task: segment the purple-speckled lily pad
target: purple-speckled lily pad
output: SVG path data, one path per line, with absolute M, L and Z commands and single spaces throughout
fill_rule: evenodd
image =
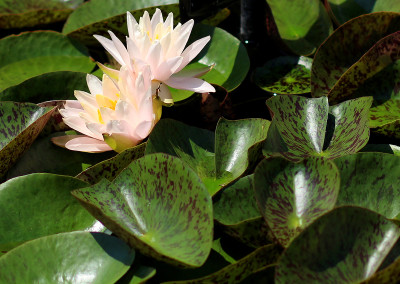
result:
M 272 126 L 271 127 L 263 147 L 263 153 L 267 156 L 275 156 L 280 155 L 291 161 L 295 162 L 311 156 L 320 156 L 332 159 L 348 154 L 354 153 L 361 149 L 367 142 L 369 138 L 368 115 L 372 101 L 372 97 L 364 97 L 347 101 L 337 105 L 329 107 L 327 98 L 325 97 L 311 99 L 292 95 L 280 95 L 267 100 L 267 104 L 273 114 Z
M 296 236 L 320 216 L 325 213 L 334 208 L 339 190 L 340 184 L 339 173 L 335 165 L 331 162 L 322 158 L 311 158 L 295 164 L 280 158 L 263 160 L 256 168 L 254 178 L 254 189 L 259 208 L 270 229 L 281 244 L 286 248 Z
M 238 178 L 245 172 L 249 164 L 249 160 L 256 157 L 261 147 L 261 143 L 265 138 L 270 122 L 263 119 L 248 119 L 232 121 L 221 118 L 217 125 L 215 134 L 209 131 L 186 125 L 180 122 L 168 119 L 164 119 L 157 123 L 150 136 L 147 144 L 145 154 L 161 152 L 176 156 L 180 158 L 197 173 L 206 186 L 211 195 L 213 195 L 226 185 Z
M 400 235 L 400 229 L 395 223 L 372 211 L 357 207 L 339 207 L 319 218 L 305 230 L 294 240 L 283 254 L 276 268 L 275 283 L 358 283 L 368 278 L 374 274 L 397 241 Z
M 105 179 L 90 187 L 73 191 L 72 193 L 82 204 L 87 210 L 115 234 L 146 255 L 177 265 L 189 267 L 199 267 L 205 262 L 212 246 L 213 228 L 212 205 L 211 199 L 204 185 L 195 173 L 176 157 L 160 153 L 151 155 L 147 155 L 133 162 L 115 178 L 112 183 Z

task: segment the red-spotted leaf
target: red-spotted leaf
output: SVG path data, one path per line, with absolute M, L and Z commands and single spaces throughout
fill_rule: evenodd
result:
M 276 268 L 275 283 L 323 283 L 327 282 L 336 283 L 358 283 L 371 277 L 377 270 L 400 236 L 400 228 L 393 222 L 374 212 L 359 207 L 340 207 L 326 214 L 318 219 L 305 230 L 294 240 L 283 254 Z
M 400 137 L 399 133 L 400 127 L 400 117 L 399 113 L 400 109 L 400 100 L 396 99 L 389 99 L 381 104 L 377 104 L 370 109 L 370 121 L 369 125 L 372 132 L 380 134 L 389 137 L 399 139 Z
M 281 244 L 285 247 L 303 230 L 323 214 L 334 208 L 339 190 L 340 185 L 339 172 L 333 163 L 323 158 L 311 158 L 295 164 L 281 158 L 265 160 L 257 166 L 254 177 L 254 188 L 257 201 L 260 210 L 270 229 Z
M 0 165 L 0 176 L 1 178 L 16 161 L 30 146 L 44 127 L 55 109 L 53 108 L 41 108 L 36 105 L 28 103 L 0 102 L 0 160 L 2 161 Z
M 287 159 L 295 162 L 311 156 L 322 156 L 331 159 L 344 155 L 357 152 L 366 144 L 369 138 L 368 117 L 368 112 L 372 102 L 372 97 L 364 97 L 347 101 L 331 107 L 328 106 L 328 99 L 325 97 L 308 99 L 304 97 L 280 95 L 281 96 L 275 96 L 267 100 L 267 104 L 273 114 L 272 126 L 263 147 L 263 153 L 267 156 L 277 156 L 281 155 Z
M 111 231 L 144 254 L 174 264 L 187 267 L 199 267 L 205 262 L 211 249 L 213 233 L 212 203 L 206 188 L 195 173 L 176 157 L 160 154 L 147 155 L 133 162 L 115 178 L 112 183 L 104 179 L 100 182 L 90 187 L 73 191 L 72 193 L 92 215 L 96 217 Z
M 0 283 L 115 283 L 129 268 L 132 263 L 136 253 L 131 249 L 121 240 L 115 237 L 100 233 L 78 232 L 64 233 L 40 238 L 26 243 L 16 248 L 0 258 Z
M 312 59 L 305 57 L 283 56 L 285 57 L 279 57 L 268 62 L 263 66 L 256 69 L 253 76 L 255 83 L 261 88 L 266 91 L 279 94 L 300 94 L 309 93 L 311 90 L 310 80 Z
M 378 72 L 394 61 L 397 55 L 396 48 L 399 36 L 398 33 L 393 33 L 400 29 L 399 13 L 380 12 L 361 16 L 351 20 L 338 28 L 320 47 L 315 55 L 311 72 L 311 92 L 314 97 L 328 96 L 330 101 L 336 103 L 344 100 L 350 96 L 364 81 Z

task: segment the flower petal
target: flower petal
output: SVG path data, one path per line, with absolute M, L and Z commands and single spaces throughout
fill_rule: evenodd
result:
M 124 61 L 122 57 L 119 53 L 112 40 L 110 40 L 102 36 L 96 35 L 93 36 L 100 42 L 100 43 L 114 58 L 120 65 L 124 65 Z
M 66 117 L 64 118 L 63 119 L 64 123 L 73 129 L 81 133 L 86 135 L 97 139 L 102 140 L 102 136 L 97 135 L 89 130 L 86 125 L 86 123 L 82 118 L 78 117 Z
M 161 81 L 165 81 L 166 80 L 174 73 L 176 69 L 180 66 L 183 59 L 181 56 L 177 56 L 169 59 L 161 63 L 158 67 L 155 76 L 154 74 L 154 79 Z
M 135 28 L 138 24 L 136 20 L 130 12 L 127 12 L 127 25 L 129 37 L 133 38 L 134 36 L 134 32 L 136 28 Z
M 131 64 L 131 60 L 128 52 L 126 48 L 121 41 L 117 38 L 113 32 L 109 31 L 108 31 L 110 35 L 114 45 L 116 49 L 120 55 L 124 63 L 129 66 Z M 122 65 L 125 65 L 123 64 L 119 63 Z
M 213 65 L 200 68 L 196 68 L 192 69 L 188 68 L 185 68 L 178 72 L 173 75 L 175 77 L 199 77 L 204 75 L 211 71 L 215 65 L 214 63 Z
M 91 74 L 87 74 L 86 78 L 87 84 L 91 94 L 94 95 L 99 94 L 103 94 L 102 82 L 95 76 Z
M 211 92 L 215 92 L 215 88 L 211 85 L 203 80 L 197 78 L 187 77 L 172 77 L 164 82 L 169 86 L 177 89 L 181 89 L 193 91 L 199 93 Z
M 52 137 L 51 141 L 58 146 L 66 148 L 70 150 L 77 151 L 93 153 L 98 153 L 112 150 L 112 148 L 103 141 L 82 135 L 68 135 L 66 136 Z
M 210 40 L 210 36 L 208 36 L 197 40 L 190 45 L 184 50 L 182 54 L 183 60 L 181 64 L 177 70 L 177 72 L 184 68 L 190 61 L 195 58 L 209 41 Z

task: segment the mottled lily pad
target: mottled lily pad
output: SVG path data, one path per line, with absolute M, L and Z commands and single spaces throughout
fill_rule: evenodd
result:
M 1 162 L 0 167 L 0 177 L 2 177 L 7 171 L 30 146 L 34 141 L 47 122 L 55 108 L 42 108 L 29 103 L 0 102 L 0 158 Z
M 0 91 L 23 82 L 28 79 L 45 73 L 59 71 L 72 71 L 88 73 L 94 68 L 95 64 L 88 55 L 87 49 L 81 44 L 59 33 L 50 31 L 39 31 L 37 32 L 28 32 L 17 35 L 12 35 L 0 40 Z
M 339 191 L 340 183 L 339 173 L 335 165 L 331 162 L 322 158 L 311 158 L 295 164 L 280 158 L 265 160 L 257 166 L 254 177 L 254 188 L 256 197 L 260 210 L 270 229 L 281 244 L 286 248 L 296 236 L 320 216 L 334 208 Z
M 295 1 L 285 0 L 266 0 L 270 8 L 280 36 L 284 42 L 295 54 L 302 55 L 311 55 L 329 35 L 333 30 L 332 24 L 326 11 L 320 0 L 299 0 Z
M 147 155 L 133 162 L 115 178 L 112 183 L 105 179 L 93 186 L 71 192 L 82 204 L 92 214 L 114 233 L 144 254 L 177 265 L 189 267 L 199 267 L 205 262 L 211 249 L 213 233 L 212 203 L 211 199 L 204 185 L 193 171 L 177 158 L 159 153 L 160 154 Z
M 311 74 L 311 92 L 314 97 L 328 96 L 331 103 L 342 101 L 347 98 L 367 79 L 377 73 L 395 60 L 397 54 L 392 54 L 398 44 L 398 39 L 399 35 L 395 32 L 400 29 L 400 13 L 380 12 L 361 16 L 351 20 L 338 28 L 321 46 L 315 54 Z M 383 38 L 390 35 L 390 37 Z M 346 76 L 343 75 L 347 72 Z
M 400 158 L 394 155 L 383 153 L 357 153 L 357 154 L 341 157 L 335 160 L 335 163 L 339 169 L 341 182 L 337 205 L 353 205 L 367 208 L 385 216 L 390 219 L 396 218 L 400 218 Z
M 302 94 L 311 92 L 311 87 L 310 83 L 312 59 L 304 57 L 283 56 L 285 57 L 279 57 L 268 62 L 263 66 L 256 69 L 253 77 L 256 84 L 261 88 L 266 91 L 279 94 Z
M 370 13 L 383 11 L 392 12 L 400 12 L 400 3 L 397 1 L 377 0 L 371 1 L 343 0 L 327 0 L 325 2 L 334 19 L 338 25 L 340 25 L 352 19 L 361 15 Z
M 397 132 L 400 128 L 400 100 L 396 99 L 390 99 L 385 102 L 381 104 L 376 104 L 376 106 L 371 107 L 370 112 L 370 122 L 369 124 L 372 132 L 384 135 L 393 138 L 400 139 L 400 134 Z
M 400 236 L 400 228 L 393 222 L 374 212 L 359 207 L 340 207 L 319 218 L 305 230 L 294 240 L 283 254 L 276 268 L 275 283 L 322 283 L 328 281 L 334 283 L 357 283 L 370 277 L 375 273 Z
M 139 158 L 143 156 L 146 145 L 146 142 L 132 148 L 127 149 L 122 152 L 111 158 L 94 165 L 83 171 L 76 176 L 79 179 L 91 184 L 94 184 L 105 178 L 111 181 L 126 167 L 134 160 Z
M 115 283 L 129 268 L 133 261 L 135 255 L 133 250 L 128 247 L 124 242 L 115 237 L 100 233 L 78 232 L 72 232 L 43 237 L 24 244 L 14 249 L 4 256 L 0 258 L 0 282 L 5 283 L 58 283 L 62 282 L 75 283 Z
M 222 188 L 242 175 L 246 170 L 249 164 L 249 158 L 256 155 L 258 149 L 261 141 L 265 139 L 270 122 L 262 119 L 248 119 L 232 121 L 221 118 L 217 125 L 215 134 L 209 131 L 186 125 L 180 122 L 168 119 L 161 120 L 155 127 L 150 135 L 146 148 L 145 154 L 161 152 L 176 156 L 180 158 L 197 173 L 206 186 L 212 196 Z
M 104 230 L 104 226 L 90 215 L 70 194 L 72 190 L 88 186 L 88 184 L 75 178 L 50 174 L 33 174 L 14 178 L 0 185 L 0 231 L 0 252 L 4 252 L 24 242 L 40 237 L 63 232 L 81 230 L 99 231 Z
M 348 154 L 354 153 L 361 149 L 367 142 L 369 138 L 368 117 L 369 109 L 372 103 L 372 97 L 364 97 L 347 101 L 337 105 L 329 107 L 327 97 L 316 98 L 312 99 L 291 95 L 292 96 L 280 95 L 267 100 L 267 104 L 274 116 L 271 127 L 263 147 L 263 153 L 267 156 L 273 156 L 280 155 L 290 160 L 295 162 L 310 156 L 321 156 L 329 159 L 333 159 Z

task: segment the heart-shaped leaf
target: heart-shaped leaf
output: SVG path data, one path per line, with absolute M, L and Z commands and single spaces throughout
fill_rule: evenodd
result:
M 75 41 L 59 33 L 50 31 L 40 31 L 36 32 L 28 32 L 17 35 L 12 35 L 0 40 L 0 91 L 23 82 L 28 79 L 45 73 L 57 71 L 76 71 L 88 73 L 94 68 L 95 64 L 89 57 L 87 49 L 82 45 Z
M 249 164 L 248 160 L 260 146 L 260 142 L 265 139 L 270 122 L 262 119 L 248 119 L 232 121 L 221 118 L 217 125 L 215 136 L 212 132 L 194 127 L 188 126 L 180 122 L 168 119 L 161 120 L 155 127 L 149 137 L 145 153 L 151 153 L 162 152 L 179 157 L 197 173 L 206 186 L 210 194 L 213 195 L 226 185 L 236 179 L 245 172 Z M 250 156 L 248 152 L 250 148 Z
M 317 0 L 298 0 L 294 2 L 289 0 L 266 0 L 270 8 L 280 36 L 285 44 L 295 53 L 299 55 L 311 55 L 329 35 L 333 30 L 332 24 L 326 11 L 322 3 Z
M 94 184 L 105 178 L 111 181 L 126 167 L 134 160 L 141 158 L 144 154 L 146 143 L 142 143 L 132 148 L 127 149 L 122 152 L 111 158 L 94 165 L 83 171 L 76 176 L 79 179 L 91 184 Z
M 357 154 L 341 157 L 335 160 L 335 163 L 339 169 L 341 182 L 340 191 L 337 202 L 337 206 L 344 205 L 353 205 L 367 208 L 385 216 L 390 219 L 396 218 L 400 217 L 400 179 L 399 175 L 400 167 L 400 157 L 384 153 L 357 153 Z
M 74 199 L 70 193 L 72 190 L 88 186 L 87 183 L 71 177 L 48 174 L 33 174 L 14 178 L 0 185 L 0 221 L 0 251 L 6 252 L 18 244 L 40 237 L 63 232 L 79 230 L 84 230 L 99 231 L 105 228 L 95 219 Z
M 278 153 L 288 159 L 295 162 L 310 156 L 322 156 L 329 159 L 333 159 L 343 155 L 354 153 L 361 149 L 367 142 L 369 138 L 368 117 L 368 112 L 372 102 L 372 97 L 364 97 L 347 101 L 331 107 L 328 106 L 328 99 L 324 97 L 313 99 L 297 96 L 292 96 L 281 95 L 270 98 L 266 103 L 273 113 L 273 127 L 271 127 L 263 147 L 263 153 L 267 156 L 274 156 Z
M 45 172 L 47 173 L 60 174 L 74 176 L 85 170 L 89 167 L 101 162 L 112 157 L 116 154 L 114 152 L 96 153 L 88 153 L 68 150 L 55 145 L 51 141 L 52 137 L 68 135 L 69 134 L 76 134 L 75 130 L 66 132 L 59 132 L 46 136 L 37 139 L 28 150 L 16 163 L 13 167 L 11 167 L 6 176 L 8 179 L 14 177 L 31 173 Z
M 337 29 L 321 46 L 315 55 L 311 72 L 311 92 L 314 97 L 328 96 L 331 103 L 342 101 L 352 94 L 361 84 L 365 80 L 378 72 L 393 61 L 397 54 L 391 54 L 396 48 L 398 40 L 398 34 L 392 34 L 400 29 L 399 13 L 380 12 L 358 17 L 349 21 Z M 390 37 L 383 38 L 390 35 Z
M 16 86 L 11 87 L 6 89 L 0 93 L 0 100 L 4 101 L 27 102 L 39 103 L 47 101 L 58 100 L 66 100 L 71 99 L 75 100 L 74 94 L 74 90 L 80 90 L 88 92 L 88 89 L 86 81 L 86 73 L 65 71 L 60 71 L 58 72 L 52 72 L 37 76 L 29 79 Z
M 400 236 L 400 228 L 393 222 L 374 212 L 359 207 L 340 207 L 319 218 L 304 231 L 294 240 L 283 254 L 276 268 L 275 283 L 322 283 L 328 280 L 333 283 L 357 283 L 368 278 L 374 274 Z
M 256 69 L 253 77 L 256 84 L 261 88 L 266 91 L 279 94 L 302 94 L 311 92 L 311 87 L 310 83 L 312 59 L 303 56 L 299 57 L 289 56 L 283 56 L 269 61 L 263 66 Z
M 325 2 L 335 21 L 339 25 L 340 25 L 352 19 L 361 15 L 370 13 L 383 11 L 392 12 L 400 12 L 400 3 L 396 1 L 388 1 L 382 0 L 368 1 L 346 0 L 327 0 Z
M 333 163 L 323 158 L 311 158 L 295 164 L 280 158 L 262 161 L 256 168 L 254 178 L 254 186 L 256 198 L 261 212 L 269 227 L 280 243 L 285 247 L 303 230 L 323 214 L 334 208 L 339 190 L 340 185 L 339 172 Z
M 160 153 L 152 155 L 147 155 L 133 162 L 115 178 L 112 184 L 105 179 L 91 187 L 73 191 L 73 195 L 81 201 L 82 205 L 86 208 L 108 228 L 125 241 L 145 254 L 170 263 L 190 267 L 199 267 L 205 262 L 211 249 L 213 225 L 211 199 L 204 185 L 193 171 L 177 158 Z
M 0 176 L 1 178 L 16 161 L 30 146 L 39 134 L 47 122 L 55 108 L 42 108 L 33 104 L 25 103 L 4 102 L 0 102 L 0 160 L 2 161 L 0 165 Z
M 268 241 L 265 223 L 257 206 L 253 188 L 253 175 L 249 175 L 238 180 L 225 188 L 220 194 L 214 204 L 214 218 L 219 224 L 223 225 L 224 231 L 228 234 L 249 246 L 259 247 L 268 243 Z
M 128 247 L 124 242 L 115 237 L 100 233 L 78 232 L 73 232 L 54 235 L 41 238 L 31 241 L 16 248 L 4 256 L 0 258 L 0 282 L 5 283 L 58 283 L 62 282 L 73 283 L 115 283 L 129 268 L 133 261 L 135 255 L 133 250 Z

